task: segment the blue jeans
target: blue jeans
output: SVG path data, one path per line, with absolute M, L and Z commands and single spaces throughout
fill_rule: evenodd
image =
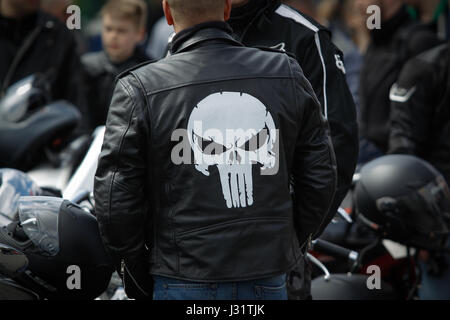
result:
M 250 281 L 219 283 L 197 283 L 158 276 L 154 276 L 154 300 L 287 300 L 286 275 L 281 275 L 275 277 Z

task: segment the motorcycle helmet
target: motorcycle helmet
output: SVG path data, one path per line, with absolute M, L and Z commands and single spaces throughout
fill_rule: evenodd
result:
M 29 288 L 43 297 L 50 299 L 95 299 L 107 289 L 113 270 L 111 259 L 105 250 L 100 235 L 96 218 L 91 214 L 69 201 L 60 198 L 44 197 L 22 197 L 19 201 L 19 222 L 15 222 L 0 231 L 0 242 L 21 252 L 26 255 L 29 264 L 26 270 L 12 280 L 23 286 Z
M 20 171 L 12 169 L 0 169 L 0 226 L 8 224 L 14 219 L 18 208 L 18 201 L 21 196 L 33 196 L 40 195 L 42 191 L 33 180 L 32 180 L 24 173 Z
M 357 214 L 361 221 L 373 229 L 379 232 L 383 238 L 387 238 L 402 244 L 420 249 L 433 250 L 442 250 L 449 232 L 445 222 L 445 214 L 449 212 L 449 206 L 450 193 L 445 179 L 435 168 L 425 161 L 414 156 L 408 155 L 389 155 L 377 159 L 367 164 L 361 169 L 360 178 L 355 190 L 355 201 Z

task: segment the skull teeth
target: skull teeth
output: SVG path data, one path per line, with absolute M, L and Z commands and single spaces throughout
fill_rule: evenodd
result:
M 252 169 L 252 165 L 244 165 L 237 164 L 233 165 L 218 165 L 223 194 L 228 208 L 235 208 L 251 206 L 253 203 L 253 192 Z

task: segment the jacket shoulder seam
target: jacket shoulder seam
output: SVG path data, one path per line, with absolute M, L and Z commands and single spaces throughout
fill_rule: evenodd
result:
M 215 83 L 220 82 L 231 81 L 251 79 L 289 79 L 293 77 L 290 75 L 277 75 L 269 76 L 271 75 L 263 76 L 256 76 L 258 75 L 253 76 L 249 75 L 249 76 L 236 77 L 236 76 L 224 78 L 216 79 L 208 79 L 199 81 L 191 82 L 184 83 L 160 89 L 153 91 L 147 91 L 145 92 L 147 96 L 151 96 L 160 93 L 171 90 L 183 88 L 188 86 L 199 85 L 209 83 Z

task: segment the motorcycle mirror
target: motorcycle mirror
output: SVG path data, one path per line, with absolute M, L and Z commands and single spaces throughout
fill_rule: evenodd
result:
M 348 224 L 352 224 L 353 222 L 352 218 L 351 217 L 344 209 L 340 208 L 339 208 L 337 212 L 338 212 L 338 213 Z
M 4 244 L 0 244 L 0 274 L 1 274 L 10 278 L 14 278 L 24 271 L 28 267 L 29 261 L 25 254 L 15 249 Z

